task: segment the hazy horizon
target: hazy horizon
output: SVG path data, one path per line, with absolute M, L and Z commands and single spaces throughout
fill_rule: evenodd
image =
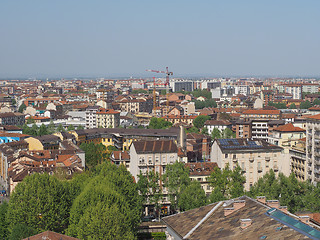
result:
M 210 0 L 196 1 L 148 1 L 136 0 L 105 1 L 99 0 L 87 1 L 81 0 L 55 1 L 37 0 L 29 1 L 2 1 L 0 11 L 0 79 L 19 78 L 66 78 L 87 77 L 91 78 L 108 77 L 160 77 L 164 75 L 145 72 L 146 69 L 165 70 L 166 65 L 174 73 L 174 77 L 295 77 L 320 77 L 320 33 L 318 29 L 320 2 L 315 0 L 251 1 L 247 0 L 241 1 L 231 0 L 227 2 Z

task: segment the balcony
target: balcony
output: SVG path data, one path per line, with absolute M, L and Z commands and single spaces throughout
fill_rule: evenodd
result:
M 254 162 L 254 158 L 249 158 L 249 160 L 250 162 Z
M 265 157 L 265 161 L 270 161 L 270 157 Z
M 258 170 L 257 168 L 258 172 L 262 172 L 263 171 L 262 167 L 258 167 Z
M 279 170 L 277 165 L 275 165 L 274 167 L 273 165 L 273 170 L 276 171 L 278 171 Z

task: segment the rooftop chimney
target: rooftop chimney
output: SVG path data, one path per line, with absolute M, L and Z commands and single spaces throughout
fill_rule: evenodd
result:
M 236 211 L 245 206 L 245 200 L 237 200 L 233 202 L 233 207 L 229 208 L 225 208 L 224 211 L 224 216 L 227 216 Z
M 261 203 L 266 204 L 266 197 L 264 196 L 257 196 L 256 200 L 260 202 Z
M 310 218 L 309 216 L 299 216 L 299 220 L 304 223 L 307 224 L 309 224 Z
M 235 211 L 245 206 L 245 200 L 236 200 L 238 201 L 234 201 L 233 206 L 235 210 Z
M 287 206 L 280 206 L 279 209 L 280 210 L 285 213 L 288 213 L 288 209 Z
M 252 223 L 252 219 L 240 219 L 240 224 L 241 222 L 240 227 L 241 229 L 245 229 L 249 227 Z
M 279 209 L 280 205 L 279 201 L 277 200 L 267 200 L 267 205 L 272 208 L 276 208 Z

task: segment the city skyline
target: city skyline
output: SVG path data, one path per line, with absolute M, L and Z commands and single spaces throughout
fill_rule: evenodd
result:
M 145 72 L 145 69 L 165 70 L 166 65 L 173 72 L 175 77 L 185 76 L 198 77 L 244 77 L 248 76 L 267 77 L 320 77 L 320 71 L 317 65 L 320 59 L 319 33 L 316 29 L 320 18 L 316 11 L 320 6 L 320 2 L 309 0 L 307 1 L 273 1 L 263 2 L 247 1 L 237 2 L 201 1 L 196 3 L 191 1 L 165 1 L 157 2 L 137 1 L 133 2 L 127 1 L 66 1 L 34 1 L 30 2 L 18 1 L 7 1 L 1 4 L 0 25 L 1 32 L 0 47 L 0 78 L 93 77 L 150 77 L 156 74 Z

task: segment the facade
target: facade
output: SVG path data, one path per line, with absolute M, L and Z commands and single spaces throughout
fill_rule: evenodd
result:
M 290 165 L 291 167 L 291 157 L 289 151 L 292 147 L 296 146 L 300 139 L 304 138 L 305 136 L 305 130 L 301 128 L 297 127 L 294 127 L 292 123 L 288 123 L 288 124 L 280 126 L 276 128 L 271 131 L 268 138 L 268 142 L 274 145 L 282 147 L 284 149 L 283 154 L 283 164 L 287 166 L 283 168 L 282 171 L 286 176 L 289 176 L 291 172 Z
M 86 109 L 86 129 L 96 128 L 97 127 L 96 114 L 99 109 L 99 106 L 91 106 Z
M 211 193 L 213 189 L 210 185 L 208 179 L 209 178 L 211 174 L 217 166 L 217 164 L 212 162 L 195 162 L 193 163 L 186 163 L 185 165 L 189 170 L 189 176 L 192 181 L 196 181 L 200 182 L 202 188 L 205 192 L 208 197 Z
M 117 128 L 120 124 L 120 112 L 115 111 L 112 109 L 98 109 L 100 110 L 96 112 L 96 115 L 97 127 L 108 128 Z
M 16 113 L 9 112 L 7 113 L 0 113 L 0 125 L 16 125 L 20 126 L 24 125 L 25 121 L 25 115 L 20 113 L 14 112 Z
M 306 159 L 307 179 L 309 180 L 315 184 L 319 182 L 320 182 L 320 114 L 308 117 L 307 121 L 306 138 Z
M 302 181 L 306 181 L 308 170 L 307 172 L 306 152 L 306 138 L 302 138 L 295 144 L 297 145 L 292 146 L 290 150 L 289 150 L 291 166 L 291 172 L 293 172 L 298 180 Z
M 232 128 L 232 123 L 228 121 L 224 120 L 207 120 L 204 125 L 208 130 L 210 136 L 214 128 L 218 129 L 221 133 L 222 132 L 227 128 Z
M 291 94 L 292 94 L 292 98 L 295 99 L 302 99 L 302 86 L 298 84 L 289 84 L 285 86 L 285 92 Z
M 178 81 L 170 81 L 170 87 L 171 87 L 173 92 L 186 91 L 190 91 L 191 93 L 194 89 L 194 82 L 192 81 L 186 81 L 182 80 L 180 81 L 176 80 Z
M 270 144 L 265 141 L 256 139 L 254 140 L 247 139 L 241 138 L 243 139 L 217 139 L 213 144 L 211 150 L 211 162 L 216 162 L 219 168 L 224 168 L 228 165 L 232 169 L 238 165 L 242 168 L 246 181 L 244 185 L 246 190 L 250 190 L 250 187 L 261 177 L 271 169 L 272 169 L 277 173 L 282 171 L 283 166 L 282 155 L 283 148 Z
M 178 148 L 174 141 L 170 140 L 163 140 L 155 141 L 157 140 L 146 141 L 140 140 L 142 141 L 136 141 L 131 145 L 129 153 L 130 155 L 130 172 L 138 182 L 138 176 L 140 173 L 145 174 L 149 171 L 153 171 L 159 173 L 160 177 L 163 173 L 164 174 L 166 166 L 175 162 L 178 160 Z
M 281 111 L 279 110 L 270 110 L 260 109 L 258 110 L 252 109 L 250 110 L 246 110 L 241 114 L 241 118 L 243 118 L 248 119 L 246 118 L 255 119 L 280 119 L 281 117 Z

